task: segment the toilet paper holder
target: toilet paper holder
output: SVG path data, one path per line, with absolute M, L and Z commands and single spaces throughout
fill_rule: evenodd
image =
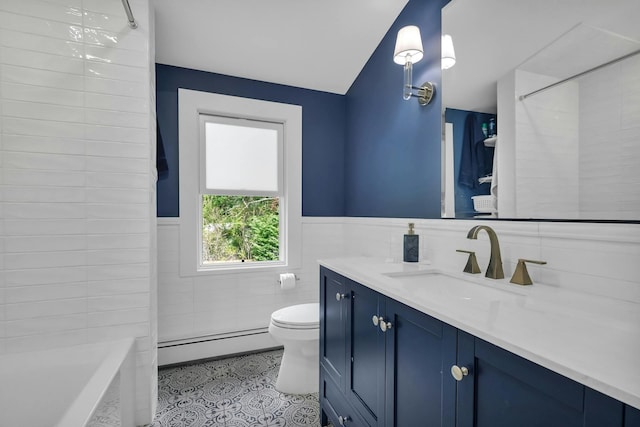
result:
M 294 274 L 295 280 L 298 281 L 301 279 L 297 276 L 299 275 Z M 282 279 L 278 278 L 277 283 L 280 284 L 281 284 L 281 280 Z

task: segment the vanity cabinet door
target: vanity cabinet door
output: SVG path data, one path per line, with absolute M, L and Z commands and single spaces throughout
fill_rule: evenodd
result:
M 632 407 L 628 405 L 625 405 L 624 413 L 625 411 L 624 420 L 624 427 L 640 427 L 640 410 Z
M 449 373 L 450 366 L 456 362 L 456 342 L 457 330 L 451 326 L 388 298 L 386 304 L 386 317 L 391 326 L 384 334 L 386 339 L 386 425 L 398 427 L 419 427 L 424 426 L 455 427 L 455 403 L 456 383 Z
M 461 331 L 458 331 L 458 367 L 468 369 L 468 374 L 457 383 L 457 414 L 459 427 L 513 427 L 589 427 L 606 426 L 615 427 L 622 426 L 622 405 L 618 401 L 594 391 L 570 379 Z
M 348 280 L 348 287 L 350 291 L 350 309 L 348 315 L 348 326 L 347 337 L 348 349 L 347 353 L 348 361 L 347 400 L 360 414 L 369 426 L 384 426 L 384 380 L 385 358 L 384 337 L 379 325 L 380 319 L 374 325 L 373 316 L 383 316 L 384 310 L 384 298 L 376 292 L 355 282 Z
M 348 304 L 348 294 L 344 277 L 321 266 L 320 273 L 320 361 L 324 374 L 332 379 L 341 391 L 345 391 L 346 365 L 346 328 Z
M 624 404 L 614 398 L 607 396 L 588 387 L 583 386 L 585 392 L 584 397 L 584 422 L 583 427 L 596 427 L 603 426 L 620 427 L 624 426 Z

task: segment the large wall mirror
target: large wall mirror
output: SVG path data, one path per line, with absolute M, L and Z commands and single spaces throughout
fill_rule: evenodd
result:
M 443 71 L 442 85 L 443 107 L 443 217 L 640 221 L 640 24 L 640 0 L 453 0 L 442 10 L 442 32 L 452 36 L 456 59 L 455 65 Z

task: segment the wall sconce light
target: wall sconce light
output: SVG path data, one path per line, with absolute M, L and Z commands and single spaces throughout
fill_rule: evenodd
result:
M 452 38 L 450 35 L 446 34 L 442 36 L 442 45 L 441 49 L 442 51 L 442 55 L 441 62 L 443 70 L 451 68 L 456 62 L 456 58 Z
M 412 81 L 412 66 L 423 58 L 423 48 L 419 28 L 415 26 L 407 26 L 400 29 L 397 36 L 394 54 L 394 62 L 404 66 L 404 74 L 403 97 L 406 101 L 412 97 L 417 97 L 420 105 L 425 106 L 430 102 L 433 96 L 435 88 L 431 82 L 427 82 L 419 87 L 413 86 Z M 417 89 L 417 93 L 412 92 Z

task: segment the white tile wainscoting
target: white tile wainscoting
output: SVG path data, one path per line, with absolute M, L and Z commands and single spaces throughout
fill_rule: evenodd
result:
M 481 232 L 477 240 L 466 239 L 467 232 L 474 226 L 482 224 L 491 226 L 497 232 L 501 249 L 505 276 L 511 276 L 519 258 L 537 259 L 547 261 L 548 265 L 528 267 L 533 280 L 551 285 L 640 303 L 640 265 L 637 261 L 640 257 L 640 224 L 624 224 L 518 221 L 437 220 L 377 219 L 345 218 L 344 222 L 345 232 L 345 255 L 368 255 L 401 260 L 402 248 L 402 237 L 410 221 L 416 223 L 416 231 L 420 236 L 421 260 L 428 260 L 446 271 L 462 271 L 466 261 L 466 254 L 455 253 L 455 249 L 467 249 L 476 251 L 481 269 L 485 272 L 489 257 L 489 243 L 485 233 Z
M 131 0 L 131 6 L 140 27 L 130 30 L 120 1 L 80 0 L 1 0 L 0 9 L 0 353 L 18 353 L 114 339 L 127 336 L 136 337 L 138 424 L 150 423 L 156 401 L 156 329 L 155 300 L 156 289 L 155 204 L 155 64 L 152 1 Z
M 534 281 L 588 293 L 627 300 L 640 303 L 640 224 L 565 223 L 557 222 L 440 220 L 364 218 L 336 218 L 302 217 L 303 268 L 294 271 L 301 279 L 293 291 L 280 291 L 277 281 L 277 273 L 241 273 L 181 279 L 178 273 L 178 219 L 158 219 L 159 294 L 158 298 L 159 342 L 182 342 L 197 341 L 200 337 L 233 336 L 234 332 L 246 330 L 264 330 L 268 327 L 270 313 L 283 306 L 319 300 L 318 259 L 343 256 L 371 256 L 400 261 L 402 257 L 402 239 L 409 222 L 415 222 L 420 239 L 420 261 L 429 261 L 445 270 L 462 271 L 466 261 L 466 255 L 457 253 L 456 249 L 476 250 L 483 273 L 488 263 L 489 253 L 489 240 L 482 232 L 476 241 L 465 238 L 468 230 L 475 225 L 486 224 L 494 228 L 499 238 L 506 277 L 511 275 L 519 258 L 539 259 L 549 262 L 543 266 L 530 266 L 529 270 Z M 160 363 L 174 363 L 177 359 L 163 360 L 163 348 L 159 352 Z M 266 343 L 245 343 L 246 346 L 256 345 L 255 350 Z
M 278 346 L 269 336 L 267 330 L 271 313 L 280 308 L 291 305 L 318 301 L 318 280 L 319 275 L 317 259 L 343 253 L 343 233 L 342 220 L 334 218 L 310 218 L 302 217 L 302 267 L 298 269 L 276 269 L 272 271 L 224 273 L 216 273 L 194 277 L 179 277 L 179 218 L 158 218 L 158 293 L 159 359 L 160 365 L 257 349 Z M 286 272 L 295 273 L 299 278 L 294 289 L 284 291 L 280 289 L 279 274 Z M 201 342 L 188 346 L 169 347 L 168 345 Z

